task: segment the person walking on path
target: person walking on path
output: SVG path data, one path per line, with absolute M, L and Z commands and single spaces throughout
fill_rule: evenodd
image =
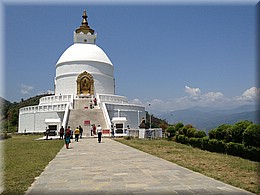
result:
M 93 136 L 93 126 L 92 124 L 90 128 L 91 132 L 91 136 Z
M 75 141 L 78 142 L 79 137 L 80 133 L 80 131 L 78 127 L 77 127 L 74 132 L 75 137 Z
M 64 129 L 63 125 L 60 129 L 60 139 L 63 139 L 64 133 Z
M 101 126 L 99 124 L 97 128 L 98 138 L 98 143 L 100 143 L 101 142 L 102 130 Z
M 65 133 L 65 144 L 67 149 L 69 149 L 69 146 L 71 134 L 70 126 L 69 126 Z
M 96 134 L 96 127 L 94 123 L 93 125 L 93 132 L 95 136 Z
M 46 140 L 48 140 L 48 137 L 50 132 L 49 128 L 46 127 L 45 133 L 46 135 Z
M 80 139 L 82 139 L 83 129 L 79 124 L 80 135 Z
M 70 129 L 70 139 L 73 139 L 73 131 L 74 130 Z
M 115 135 L 114 137 L 114 127 L 115 126 L 111 125 L 111 136 L 114 140 Z
M 94 98 L 94 106 L 97 106 L 97 100 L 98 99 Z

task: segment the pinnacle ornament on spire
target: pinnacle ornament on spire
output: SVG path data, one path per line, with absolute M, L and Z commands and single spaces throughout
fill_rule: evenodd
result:
M 88 24 L 87 17 L 88 17 L 86 13 L 86 12 L 85 8 L 82 16 L 83 20 L 82 18 L 82 23 L 80 24 L 82 24 L 78 29 L 77 28 L 75 32 L 77 33 L 81 33 L 81 32 L 85 34 L 92 33 L 90 34 L 94 34 L 94 30 L 90 28 Z

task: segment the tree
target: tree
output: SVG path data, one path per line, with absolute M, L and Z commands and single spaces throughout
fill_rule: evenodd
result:
M 41 97 L 48 96 L 45 94 L 41 95 L 38 95 L 34 97 L 32 97 L 26 100 L 24 100 L 19 103 L 15 102 L 11 103 L 10 102 L 0 98 L 2 104 L 1 105 L 2 109 L 1 111 L 3 116 L 1 116 L 1 130 L 3 131 L 10 132 L 14 132 L 18 130 L 19 111 L 20 108 L 23 107 L 35 105 L 37 105 L 39 104 L 39 100 Z
M 229 129 L 233 126 L 228 124 L 227 124 L 224 124 L 220 125 L 220 126 L 216 128 L 216 139 L 221 140 L 226 140 L 229 135 L 230 130 Z
M 181 122 L 180 122 L 176 124 L 175 127 L 176 131 L 178 131 L 185 125 Z
M 245 145 L 248 145 L 256 147 L 260 147 L 260 124 L 251 124 L 251 126 L 250 124 L 244 132 L 243 135 L 243 140 Z
M 182 131 L 185 136 L 188 136 L 188 130 L 194 127 L 190 124 L 188 124 L 182 127 Z
M 174 137 L 176 133 L 176 128 L 173 126 L 168 126 L 167 131 L 166 129 L 167 133 L 170 133 L 170 136 L 167 137 Z
M 198 130 L 195 135 L 196 138 L 202 138 L 207 136 L 205 131 L 201 130 Z
M 161 128 L 163 129 L 161 130 L 166 130 L 168 126 L 167 124 L 163 123 L 162 123 L 158 126 Z
M 212 139 L 216 139 L 216 129 L 212 129 L 207 133 L 209 134 L 209 138 Z
M 187 136 L 190 137 L 188 138 L 195 137 L 197 129 L 196 131 L 196 128 L 188 128 L 187 132 Z
M 244 131 L 248 128 L 247 127 L 251 125 L 252 123 L 251 121 L 245 120 L 246 121 L 241 121 L 236 123 L 236 124 L 231 127 L 232 141 L 238 143 L 242 143 L 243 139 L 243 135 Z

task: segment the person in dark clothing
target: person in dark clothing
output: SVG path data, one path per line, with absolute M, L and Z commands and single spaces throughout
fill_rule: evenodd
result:
M 65 129 L 64 131 L 63 125 L 60 129 L 60 139 L 63 139 L 64 133 Z
M 65 144 L 67 149 L 69 149 L 69 146 L 71 134 L 70 126 L 69 126 L 65 133 Z
M 83 129 L 79 124 L 80 136 L 80 140 L 82 137 L 83 133 Z
M 100 125 L 99 124 L 97 128 L 98 138 L 98 143 L 101 143 L 102 129 Z
M 115 137 L 114 135 L 115 131 L 114 133 L 114 127 L 115 126 L 111 125 L 111 137 L 114 138 Z
M 97 106 L 97 100 L 98 99 L 94 98 L 94 106 Z
M 46 131 L 45 132 L 46 136 L 46 140 L 48 140 L 48 137 L 50 132 L 49 128 L 46 127 Z

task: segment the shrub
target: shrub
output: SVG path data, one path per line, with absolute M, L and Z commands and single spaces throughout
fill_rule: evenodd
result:
M 226 144 L 226 152 L 227 154 L 237 156 L 259 162 L 260 160 L 260 148 L 249 146 L 245 146 L 244 144 L 231 142 Z
M 247 128 L 249 126 L 253 123 L 250 121 L 244 120 L 246 121 L 241 121 L 235 124 L 231 127 L 232 141 L 238 143 L 242 143 L 243 139 L 243 134 L 244 132 Z
M 245 147 L 245 150 L 243 158 L 245 158 L 255 161 L 260 162 L 260 148 L 250 146 L 246 146 L 248 147 Z
M 178 131 L 184 126 L 183 123 L 180 122 L 175 125 L 175 130 Z
M 206 150 L 208 150 L 209 146 L 209 140 L 211 140 L 207 137 L 203 137 L 203 139 L 202 137 L 200 141 L 201 143 L 201 149 Z
M 224 142 L 216 139 L 210 139 L 208 143 L 209 145 L 209 146 L 208 150 L 212 152 L 214 152 L 225 153 L 225 149 L 226 147 Z
M 197 129 L 196 131 L 196 128 L 189 128 L 187 131 L 187 135 L 189 138 L 194 137 L 195 137 Z
M 196 132 L 195 137 L 198 138 L 202 138 L 207 136 L 205 131 L 201 130 L 200 130 Z
M 176 137 L 176 141 L 183 144 L 187 144 L 188 142 L 188 138 L 184 135 L 177 135 Z
M 226 137 L 229 131 L 229 130 L 232 126 L 228 124 L 224 124 L 220 125 L 220 126 L 216 128 L 216 132 L 215 136 L 216 135 L 215 139 L 221 140 L 225 140 Z
M 195 137 L 191 135 L 191 132 L 188 132 L 190 128 L 191 129 L 194 127 L 192 125 L 188 124 L 184 126 L 181 128 L 181 129 L 184 135 L 190 137 Z M 195 130 L 196 132 L 196 129 Z
M 244 151 L 244 145 L 239 143 L 230 142 L 226 144 L 226 153 L 230 155 L 238 156 L 241 155 L 242 151 Z
M 227 142 L 232 142 L 232 134 L 231 130 L 232 126 L 231 127 L 226 129 L 224 137 L 224 141 Z
M 260 147 L 260 125 L 258 124 L 251 124 L 251 126 L 250 124 L 244 132 L 243 135 L 243 140 L 245 145 L 250 146 Z
M 189 138 L 189 144 L 194 147 L 201 148 L 201 144 L 202 146 L 201 141 L 199 138 L 197 138 L 191 137 L 193 138 Z
M 211 129 L 213 130 L 210 130 L 208 134 L 209 134 L 209 138 L 212 139 L 216 139 L 216 129 Z
M 176 130 L 174 126 L 169 126 L 166 131 L 168 132 L 166 133 L 170 133 L 168 137 L 174 137 L 176 133 Z

